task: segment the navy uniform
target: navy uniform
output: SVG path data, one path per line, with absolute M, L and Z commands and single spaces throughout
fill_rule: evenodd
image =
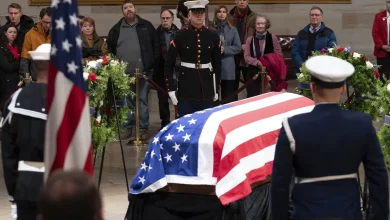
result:
M 174 99 L 178 96 L 179 110 L 180 116 L 213 107 L 213 102 L 218 99 L 218 93 L 220 85 L 221 71 L 221 43 L 217 33 L 204 26 L 198 29 L 191 25 L 188 27 L 180 30 L 171 42 L 168 52 L 164 71 L 166 86 L 169 94 L 174 104 Z M 194 14 L 204 13 L 206 5 L 209 1 L 200 0 L 196 1 L 188 1 L 184 3 L 189 9 Z M 179 54 L 182 63 L 178 69 L 178 87 L 175 86 L 173 75 L 176 59 Z
M 389 200 L 388 177 L 381 148 L 370 116 L 362 113 L 341 109 L 338 103 L 322 103 L 318 101 L 320 94 L 314 94 L 316 105 L 311 112 L 284 119 L 276 145 L 271 186 L 271 203 L 273 219 L 278 220 L 288 220 L 289 192 L 289 187 L 293 170 L 296 175 L 291 197 L 294 207 L 292 215 L 293 220 L 321 219 L 325 220 L 358 220 L 362 218 L 359 187 L 357 179 L 357 173 L 361 162 L 363 162 L 369 186 L 369 199 L 372 206 L 370 219 L 381 220 L 387 220 L 389 212 Z M 354 74 L 354 68 L 350 63 L 338 58 L 327 56 L 316 56 L 306 61 L 306 67 L 310 71 L 312 83 L 315 88 L 340 89 L 340 95 L 345 89 L 344 85 L 346 78 Z
M 43 83 L 39 83 L 39 78 L 38 82 L 30 84 L 16 91 L 8 101 L 4 108 L 4 113 L 1 121 L 2 131 L 1 148 L 5 182 L 9 196 L 16 202 L 17 208 L 17 218 L 20 220 L 28 219 L 27 220 L 35 219 L 37 214 L 37 203 L 43 182 L 44 172 L 44 140 L 46 120 L 46 91 L 47 85 Z M 38 55 L 41 60 L 50 58 L 50 44 L 43 44 L 34 51 L 29 52 L 35 61 Z M 47 56 L 42 56 L 43 52 Z

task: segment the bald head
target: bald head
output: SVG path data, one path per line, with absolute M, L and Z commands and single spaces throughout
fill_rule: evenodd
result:
M 93 179 L 83 172 L 79 171 L 58 171 L 51 176 L 50 176 L 44 188 L 41 193 L 39 208 L 40 214 L 39 219 L 44 220 L 63 220 L 67 219 L 78 220 L 98 220 L 102 219 L 102 204 L 99 192 Z

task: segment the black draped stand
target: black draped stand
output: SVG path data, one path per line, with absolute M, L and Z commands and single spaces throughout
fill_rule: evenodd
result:
M 143 220 L 166 219 L 179 220 L 183 219 L 190 220 L 202 220 L 206 219 L 211 220 L 270 220 L 270 182 L 253 189 L 252 193 L 244 198 L 224 206 L 220 202 L 216 196 L 182 193 L 164 192 L 158 191 L 154 193 L 148 193 L 136 195 L 129 194 L 129 205 L 125 219 L 128 220 Z
M 117 128 L 118 130 L 119 140 L 121 151 L 122 160 L 127 189 L 127 193 L 129 190 L 129 186 L 126 167 L 124 154 L 122 142 L 120 141 L 121 137 L 120 138 L 121 133 L 120 129 L 121 127 L 118 116 L 118 108 L 125 105 L 124 101 L 120 101 L 116 100 L 114 87 L 111 77 L 108 81 L 106 94 L 106 98 L 104 102 L 104 106 L 114 107 L 114 113 L 113 115 L 109 114 L 107 116 L 107 123 L 109 123 L 112 118 L 112 117 L 116 117 Z M 98 188 L 100 188 L 101 181 L 104 162 L 106 146 L 108 142 L 106 139 L 106 143 L 103 148 L 102 152 L 98 182 Z M 95 167 L 97 155 L 98 152 L 95 150 L 94 160 L 93 165 L 95 169 Z M 97 114 L 98 109 L 97 108 L 95 114 Z

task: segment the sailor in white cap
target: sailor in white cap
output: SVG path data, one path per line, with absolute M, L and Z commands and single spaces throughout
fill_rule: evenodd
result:
M 357 174 L 361 162 L 363 163 L 369 186 L 369 200 L 371 204 L 372 219 L 388 219 L 389 211 L 389 197 L 388 176 L 381 148 L 370 116 L 366 114 L 347 110 L 343 110 L 339 107 L 340 97 L 346 89 L 345 82 L 355 71 L 354 67 L 347 61 L 334 57 L 324 55 L 311 57 L 305 64 L 311 75 L 311 91 L 316 104 L 312 112 L 291 117 L 283 120 L 282 126 L 276 143 L 271 186 L 271 203 L 273 219 L 288 219 L 289 193 L 289 187 L 293 171 L 296 176 L 292 192 L 292 201 L 294 209 L 291 219 L 325 219 L 362 220 L 359 187 L 357 180 Z
M 181 116 L 215 106 L 213 102 L 218 99 L 218 93 L 220 85 L 221 67 L 221 44 L 220 39 L 217 33 L 210 30 L 203 25 L 205 20 L 205 10 L 208 0 L 198 0 L 196 1 L 187 1 L 183 3 L 189 10 L 190 26 L 179 31 L 172 41 L 168 51 L 164 74 L 167 89 L 170 97 L 174 105 L 179 105 L 179 115 Z M 176 58 L 179 54 L 181 61 L 181 65 L 178 77 L 178 89 L 175 85 L 173 76 Z
M 44 166 L 44 139 L 46 119 L 46 101 L 47 73 L 51 47 L 50 44 L 42 44 L 34 51 L 29 52 L 33 60 L 37 70 L 37 81 L 17 90 L 11 97 L 5 105 L 1 121 L 2 131 L 1 146 L 4 177 L 10 201 L 15 202 L 17 206 L 17 220 L 25 220 L 36 219 L 37 213 L 37 203 L 41 187 L 43 182 Z

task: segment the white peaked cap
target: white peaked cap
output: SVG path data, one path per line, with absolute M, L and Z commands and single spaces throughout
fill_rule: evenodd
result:
M 342 59 L 336 57 L 325 55 L 318 55 L 320 56 L 315 56 L 308 59 L 305 63 L 306 68 L 310 73 L 312 77 L 313 82 L 322 86 L 326 88 L 334 88 L 341 87 L 344 83 L 346 79 L 352 75 L 355 71 L 354 66 L 350 63 Z
M 194 1 L 188 1 L 184 2 L 184 4 L 189 10 L 194 9 L 205 9 L 206 5 L 210 2 L 207 0 L 198 0 Z
M 28 52 L 32 58 L 32 60 L 50 60 L 51 48 L 51 44 L 48 44 L 46 43 L 41 45 L 34 51 L 30 51 Z

